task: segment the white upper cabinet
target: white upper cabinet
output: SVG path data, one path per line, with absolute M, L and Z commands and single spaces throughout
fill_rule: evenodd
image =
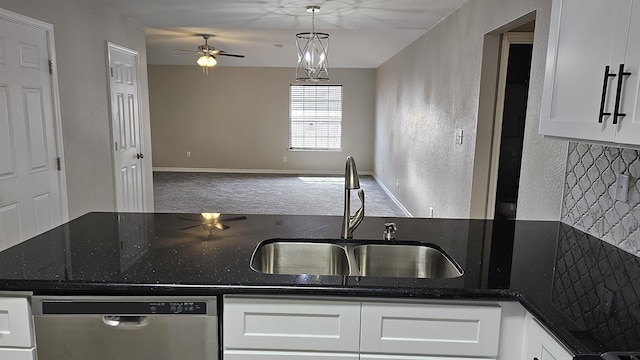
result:
M 640 112 L 638 108 L 640 84 L 638 74 L 640 59 L 640 0 L 553 0 L 541 111 L 540 134 L 604 142 L 640 145 Z
M 627 45 L 625 63 L 625 72 L 631 73 L 623 79 L 623 88 L 619 112 L 627 114 L 618 123 L 616 138 L 616 142 L 630 144 L 640 144 L 640 0 L 635 0 L 632 2 L 629 31 L 629 37 Z

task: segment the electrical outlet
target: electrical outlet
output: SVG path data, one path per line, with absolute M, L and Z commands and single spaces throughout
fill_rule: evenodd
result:
M 455 135 L 455 140 L 458 145 L 462 144 L 463 140 L 463 130 L 461 129 L 457 129 Z
M 284 163 L 288 162 L 287 161 L 287 156 L 283 156 L 282 161 Z
M 396 187 L 399 188 L 399 179 L 396 179 Z
M 189 151 L 186 152 L 186 157 L 189 158 L 191 157 L 191 152 Z
M 629 176 L 625 175 L 619 174 L 618 176 L 617 174 L 616 187 L 616 192 L 615 196 L 616 200 L 627 203 L 628 197 Z

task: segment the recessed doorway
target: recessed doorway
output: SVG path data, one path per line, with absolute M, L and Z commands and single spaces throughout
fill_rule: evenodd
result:
M 493 219 L 515 219 L 517 211 L 517 202 L 525 124 L 533 43 L 533 33 L 511 32 L 503 34 L 497 98 L 496 103 L 496 115 L 494 123 L 494 136 L 490 182 L 490 198 L 488 202 L 488 214 L 492 215 L 490 207 L 493 207 Z

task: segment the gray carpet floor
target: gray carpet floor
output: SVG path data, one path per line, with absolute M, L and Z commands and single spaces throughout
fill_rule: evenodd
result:
M 206 212 L 217 212 L 225 214 L 343 215 L 344 193 L 344 178 L 340 176 L 314 176 L 294 175 L 202 173 L 168 172 L 154 172 L 154 190 L 155 212 L 201 213 Z M 389 197 L 372 176 L 360 176 L 360 184 L 365 193 L 365 216 L 393 217 L 405 216 L 403 212 Z M 351 190 L 351 204 L 352 214 L 360 207 L 360 201 L 355 190 Z

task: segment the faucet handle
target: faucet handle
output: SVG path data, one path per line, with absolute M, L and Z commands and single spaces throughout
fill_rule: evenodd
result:
M 397 229 L 396 224 L 391 222 L 392 223 L 385 223 L 385 230 L 383 234 L 383 240 L 391 241 L 396 239 L 396 238 L 395 234 Z

